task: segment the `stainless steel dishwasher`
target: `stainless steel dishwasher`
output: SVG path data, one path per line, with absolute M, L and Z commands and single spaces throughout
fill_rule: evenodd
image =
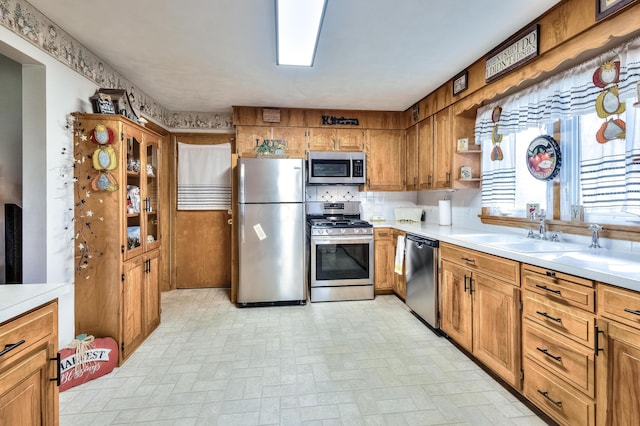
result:
M 411 234 L 407 234 L 406 239 L 406 305 L 425 322 L 434 329 L 439 329 L 438 310 L 438 275 L 439 241 L 426 238 Z

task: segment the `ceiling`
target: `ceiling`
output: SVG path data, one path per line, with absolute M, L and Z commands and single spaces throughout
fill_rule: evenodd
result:
M 276 66 L 274 0 L 27 0 L 35 7 L 140 89 L 171 111 L 223 112 L 235 105 L 337 109 L 405 110 L 464 69 L 556 4 L 559 0 L 517 1 L 507 0 L 328 0 L 314 66 L 310 68 Z

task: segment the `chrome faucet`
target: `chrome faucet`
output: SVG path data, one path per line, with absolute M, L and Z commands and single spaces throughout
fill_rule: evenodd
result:
M 602 248 L 599 244 L 599 237 L 598 232 L 603 229 L 605 229 L 601 226 L 596 224 L 592 224 L 587 228 L 593 232 L 592 237 L 591 243 L 589 247 L 590 248 Z
M 542 240 L 547 240 L 546 230 L 545 215 L 545 210 L 543 209 L 542 208 L 538 217 L 540 219 L 539 230 L 539 238 Z

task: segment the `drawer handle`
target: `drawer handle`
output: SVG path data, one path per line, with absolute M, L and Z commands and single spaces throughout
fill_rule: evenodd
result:
M 536 287 L 542 289 L 546 291 L 551 292 L 558 295 L 561 295 L 561 291 L 559 290 L 557 290 L 551 289 L 544 285 L 540 285 L 536 284 Z
M 560 401 L 556 401 L 551 398 L 546 391 L 542 391 L 538 389 L 537 392 L 541 394 L 544 397 L 555 405 L 560 408 L 562 407 L 562 402 Z
M 555 272 L 553 271 L 546 271 L 546 275 L 549 277 L 555 277 Z
M 539 347 L 536 347 L 537 350 L 541 352 L 545 355 L 555 360 L 556 361 L 561 362 L 562 358 L 561 356 L 555 356 L 549 353 L 547 349 L 543 349 Z
M 475 259 L 473 259 L 465 257 L 461 257 L 461 259 L 467 262 L 474 263 L 475 263 Z
M 640 316 L 640 310 L 635 310 L 627 308 L 626 309 L 625 307 L 624 312 L 630 313 L 635 315 Z
M 3 350 L 0 352 L 0 356 L 2 356 L 6 354 L 16 348 L 25 343 L 26 342 L 24 339 L 14 344 L 7 344 L 5 345 Z
M 536 313 L 544 317 L 552 320 L 559 323 L 561 322 L 561 318 L 556 318 L 549 315 L 546 312 L 536 311 Z

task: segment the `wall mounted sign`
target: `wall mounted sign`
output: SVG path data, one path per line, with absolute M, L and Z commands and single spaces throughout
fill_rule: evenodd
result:
M 453 96 L 456 96 L 468 88 L 468 70 L 466 70 L 461 73 L 457 75 L 453 78 L 452 84 L 453 90 Z
M 356 118 L 350 118 L 330 116 L 326 116 L 322 115 L 322 126 L 329 125 L 344 125 L 359 126 L 359 120 Z
M 485 77 L 487 84 L 506 73 L 524 64 L 535 57 L 539 54 L 539 25 L 536 24 L 517 34 L 493 50 L 487 55 Z
M 551 180 L 559 173 L 561 164 L 561 156 L 559 144 L 550 135 L 542 135 L 533 139 L 528 148 L 526 154 L 527 167 L 532 176 L 540 180 Z
M 625 6 L 629 4 L 634 2 L 636 0 L 596 0 L 596 21 L 600 20 L 616 12 Z
M 280 110 L 278 109 L 270 109 L 264 108 L 263 111 L 263 122 L 270 122 L 279 123 L 280 121 Z

